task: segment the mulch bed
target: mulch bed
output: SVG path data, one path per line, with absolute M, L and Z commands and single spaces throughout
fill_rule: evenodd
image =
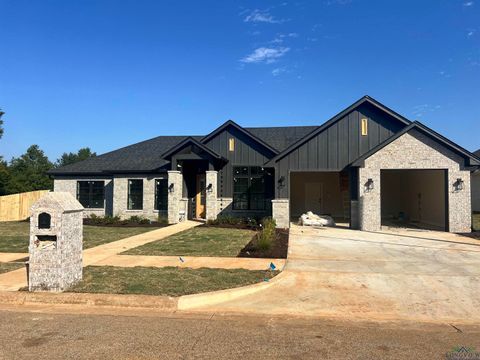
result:
M 474 231 L 470 233 L 464 233 L 460 234 L 460 235 L 472 238 L 479 240 L 480 240 L 480 231 Z
M 106 227 L 153 227 L 157 228 L 161 227 L 165 227 L 169 225 L 167 224 L 153 221 L 149 223 L 134 223 L 128 222 L 108 223 L 102 224 L 87 218 L 86 217 L 83 221 L 83 225 L 93 226 Z
M 272 245 L 271 249 L 265 250 L 261 250 L 256 248 L 257 237 L 255 235 L 250 242 L 242 249 L 237 257 L 258 258 L 287 258 L 288 249 L 289 233 L 288 229 L 276 229 L 276 238 Z

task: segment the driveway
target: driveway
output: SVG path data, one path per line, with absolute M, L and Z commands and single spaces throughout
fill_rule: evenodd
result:
M 238 312 L 342 317 L 364 319 L 388 320 L 394 319 L 472 323 L 480 323 L 480 241 L 452 234 L 426 231 L 405 231 L 373 233 L 337 228 L 316 229 L 293 226 L 291 230 L 288 260 L 284 271 L 265 290 L 233 300 L 199 309 L 218 312 Z

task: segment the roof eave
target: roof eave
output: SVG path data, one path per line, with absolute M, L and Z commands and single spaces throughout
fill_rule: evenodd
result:
M 213 131 L 201 139 L 202 144 L 207 142 L 229 126 L 231 126 L 248 136 L 264 147 L 276 155 L 280 152 L 267 143 L 236 123 L 232 120 L 228 120 Z

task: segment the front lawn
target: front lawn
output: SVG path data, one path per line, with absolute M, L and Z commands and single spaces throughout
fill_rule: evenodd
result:
M 241 269 L 194 269 L 170 267 L 161 268 L 147 267 L 139 267 L 127 268 L 108 266 L 89 266 L 84 269 L 83 280 L 67 291 L 81 293 L 135 294 L 174 296 L 179 296 L 238 287 L 262 282 L 275 276 L 278 272 L 264 271 L 252 271 Z
M 113 227 L 91 226 L 84 226 L 84 231 L 83 248 L 86 249 L 135 235 L 154 230 L 154 228 L 142 227 Z M 29 222 L 24 221 L 20 222 L 0 222 L 0 252 L 17 252 L 19 253 L 28 252 L 29 232 Z
M 252 239 L 255 234 L 255 231 L 243 229 L 208 227 L 196 227 L 154 242 L 149 243 L 129 250 L 123 253 L 127 255 L 174 256 L 208 256 L 231 257 L 236 257 L 240 252 Z
M 25 264 L 20 262 L 10 262 L 8 263 L 0 263 L 0 274 L 12 271 L 25 267 Z

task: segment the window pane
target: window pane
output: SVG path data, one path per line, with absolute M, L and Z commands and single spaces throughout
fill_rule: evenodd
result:
M 104 208 L 104 181 L 77 181 L 77 200 L 86 208 Z
M 237 193 L 239 194 L 234 193 L 233 198 L 233 209 L 236 210 L 247 210 L 248 208 L 248 195 L 245 193 Z
M 95 182 L 91 182 L 91 192 L 90 203 L 90 207 L 95 208 L 104 208 L 104 182 L 102 181 L 93 181 Z
M 250 209 L 253 210 L 264 210 L 265 208 L 265 200 L 264 195 L 263 193 L 259 194 L 250 193 Z
M 88 181 L 78 181 L 77 184 L 77 200 L 81 203 L 83 207 L 88 208 L 90 207 L 90 203 L 89 200 L 90 196 L 89 183 Z
M 234 176 L 248 176 L 248 167 L 235 167 L 233 168 L 234 174 Z
M 263 177 L 261 178 L 251 178 L 250 191 L 250 192 L 255 193 L 263 193 L 265 192 L 264 185 L 264 179 Z
M 155 210 L 166 211 L 168 208 L 168 180 L 166 179 L 157 179 L 156 181 L 155 192 Z
M 131 210 L 142 210 L 143 208 L 143 180 L 141 179 L 136 179 L 134 180 L 129 180 L 128 183 L 129 184 L 128 189 L 128 209 Z
M 248 178 L 234 178 L 234 193 L 246 193 L 248 190 Z

